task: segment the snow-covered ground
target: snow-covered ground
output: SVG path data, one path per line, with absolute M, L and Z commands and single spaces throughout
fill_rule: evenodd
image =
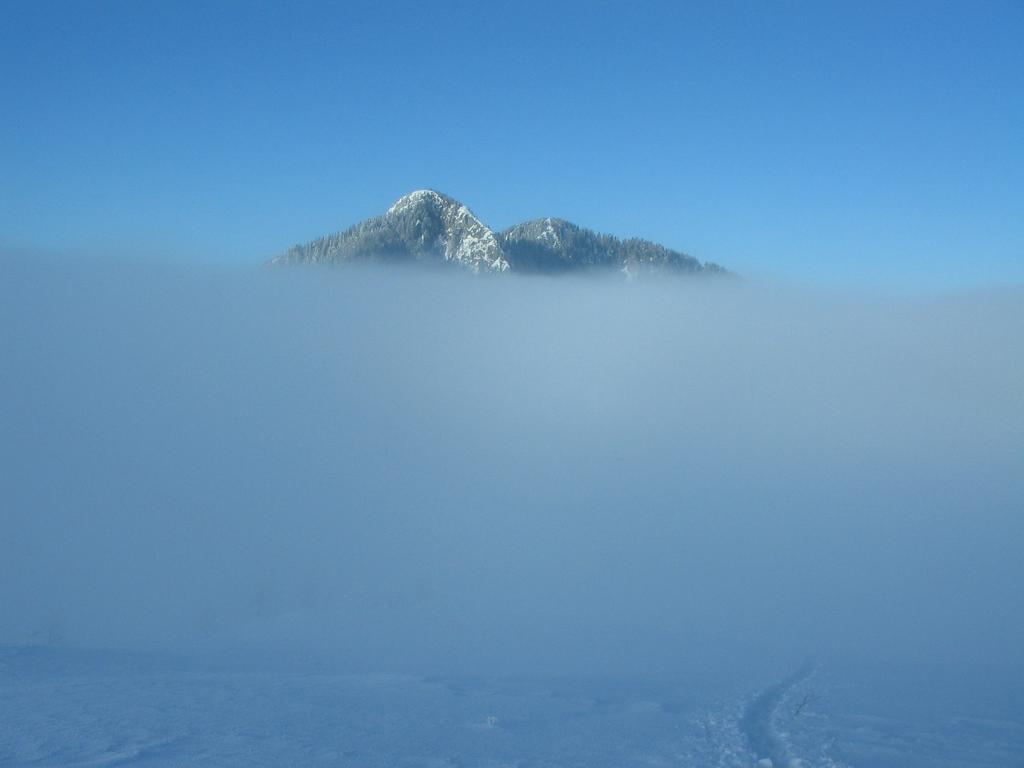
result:
M 508 679 L 346 675 L 310 669 L 272 671 L 146 655 L 11 647 L 0 654 L 0 764 L 14 766 L 186 765 L 525 766 L 754 766 L 762 756 L 753 753 L 747 732 L 750 708 L 766 698 L 762 691 L 720 690 L 679 681 L 656 682 L 565 679 Z M 764 714 L 788 764 L 804 766 L 1018 766 L 1024 754 L 1024 713 L 1020 688 L 987 684 L 965 699 L 962 684 L 905 674 L 850 672 L 844 677 L 821 665 L 810 674 L 787 679 Z

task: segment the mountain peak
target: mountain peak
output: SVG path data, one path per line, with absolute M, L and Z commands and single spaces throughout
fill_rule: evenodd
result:
M 424 207 L 424 206 L 440 208 L 460 204 L 454 198 L 432 189 L 419 189 L 402 196 L 388 209 L 387 216 L 396 213 L 400 213 L 411 208 Z
M 473 272 L 558 272 L 588 270 L 619 271 L 631 276 L 646 272 L 720 273 L 725 271 L 713 264 L 703 264 L 691 256 L 645 240 L 633 239 L 624 240 L 585 229 L 563 219 L 549 217 L 530 220 L 514 226 L 499 234 L 481 222 L 468 207 L 452 197 L 433 189 L 419 189 L 402 196 L 383 215 L 368 219 L 344 231 L 296 246 L 274 259 L 274 263 L 342 263 L 355 260 L 441 262 L 461 266 Z
M 545 217 L 522 222 L 504 231 L 501 236 L 506 239 L 528 239 L 548 242 L 555 245 L 564 237 L 574 231 L 579 231 L 580 227 L 564 219 L 549 217 Z

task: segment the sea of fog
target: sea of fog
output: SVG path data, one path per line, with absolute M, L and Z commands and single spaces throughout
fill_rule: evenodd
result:
M 735 280 L 478 277 L 418 269 L 240 270 L 7 257 L 0 267 L 0 765 L 579 765 L 780 766 L 1020 766 L 1024 755 L 1024 289 L 1007 289 L 938 296 L 869 296 Z

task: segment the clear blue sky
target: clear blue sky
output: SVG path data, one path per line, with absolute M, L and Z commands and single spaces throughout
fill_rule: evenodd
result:
M 938 287 L 1024 281 L 1024 2 L 812 2 L 602 3 L 364 2 L 314 3 L 56 2 L 8 0 L 0 13 L 0 243 L 7 247 L 239 263 L 262 260 L 286 247 L 383 211 L 396 197 L 414 188 L 435 187 L 467 202 L 486 223 L 499 228 L 529 217 L 555 215 L 619 235 L 641 235 L 748 273 L 843 284 L 884 283 Z

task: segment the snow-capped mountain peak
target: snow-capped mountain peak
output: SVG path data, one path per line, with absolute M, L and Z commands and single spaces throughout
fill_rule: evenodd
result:
M 401 197 L 388 209 L 387 215 L 400 214 L 410 209 L 425 206 L 433 206 L 439 208 L 456 202 L 451 198 L 435 190 L 429 189 L 416 190 Z
M 463 204 L 448 196 L 433 190 L 418 190 L 402 197 L 391 206 L 384 218 L 392 225 L 403 238 L 411 242 L 420 250 L 438 252 L 444 261 L 457 263 L 474 271 L 507 271 L 509 267 L 496 236 Z
M 722 272 L 716 265 L 701 263 L 692 257 L 643 240 L 623 240 L 584 229 L 565 220 L 550 217 L 523 222 L 499 234 L 480 221 L 467 206 L 452 197 L 431 189 L 420 189 L 400 197 L 383 215 L 366 220 L 342 232 L 296 246 L 275 259 L 273 263 L 338 263 L 355 260 L 414 261 L 436 261 L 453 264 L 477 272 L 556 272 L 578 269 L 614 269 L 632 275 L 639 272 L 664 269 L 687 272 Z

